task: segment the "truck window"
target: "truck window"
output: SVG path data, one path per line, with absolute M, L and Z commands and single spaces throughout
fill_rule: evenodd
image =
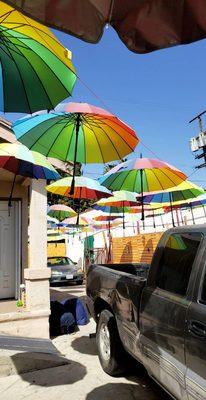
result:
M 163 250 L 159 263 L 156 281 L 156 286 L 162 289 L 184 296 L 186 293 L 188 285 L 193 263 L 200 243 L 202 237 L 201 233 L 184 233 L 180 234 L 174 233 L 168 239 Z

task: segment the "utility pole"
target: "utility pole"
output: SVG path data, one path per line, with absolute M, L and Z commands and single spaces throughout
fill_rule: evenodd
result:
M 194 152 L 200 151 L 200 153 L 195 156 L 195 159 L 205 159 L 203 160 L 205 161 L 194 168 L 199 169 L 205 167 L 206 167 L 206 131 L 203 130 L 202 116 L 206 113 L 206 110 L 196 116 L 191 120 L 188 122 L 191 123 L 196 120 L 198 120 L 199 129 L 199 133 L 197 137 L 194 137 L 190 139 L 190 143 L 191 151 Z

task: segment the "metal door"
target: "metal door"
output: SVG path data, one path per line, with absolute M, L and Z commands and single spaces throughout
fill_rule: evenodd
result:
M 8 201 L 0 201 L 0 299 L 15 298 L 17 295 L 17 289 L 19 278 L 20 271 L 19 266 L 19 239 L 20 235 L 19 206 L 19 202 L 15 201 L 12 202 L 12 206 L 10 212 L 10 216 L 8 210 Z

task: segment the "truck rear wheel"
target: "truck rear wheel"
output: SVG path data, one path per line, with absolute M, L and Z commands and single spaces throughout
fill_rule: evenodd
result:
M 101 312 L 98 323 L 97 330 L 96 340 L 97 342 L 98 354 L 101 365 L 104 371 L 108 374 L 112 376 L 117 376 L 125 371 L 125 358 L 127 358 L 127 354 L 122 345 L 118 332 L 115 319 L 112 313 L 108 309 Z

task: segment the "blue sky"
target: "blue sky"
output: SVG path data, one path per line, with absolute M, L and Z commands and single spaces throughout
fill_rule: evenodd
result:
M 138 157 L 141 151 L 145 157 L 158 157 L 174 165 L 182 170 L 190 177 L 193 182 L 206 187 L 206 171 L 203 169 L 192 174 L 197 163 L 189 148 L 189 139 L 198 133 L 197 123 L 188 124 L 188 121 L 198 113 L 206 109 L 205 82 L 205 68 L 204 57 L 206 50 L 206 40 L 189 45 L 170 48 L 144 55 L 135 54 L 129 51 L 122 43 L 112 28 L 107 28 L 104 33 L 103 37 L 99 44 L 93 45 L 84 42 L 65 34 L 58 32 L 56 34 L 62 43 L 73 52 L 73 61 L 81 81 L 77 81 L 72 100 L 91 103 L 102 106 L 100 99 L 106 104 L 108 109 L 135 129 L 142 143 L 138 145 L 135 152 Z M 103 171 L 102 166 L 91 165 L 84 167 L 84 173 L 94 178 Z M 96 95 L 98 99 L 84 86 L 85 83 Z M 15 119 L 9 113 L 5 117 Z M 149 151 L 147 146 L 154 154 Z

